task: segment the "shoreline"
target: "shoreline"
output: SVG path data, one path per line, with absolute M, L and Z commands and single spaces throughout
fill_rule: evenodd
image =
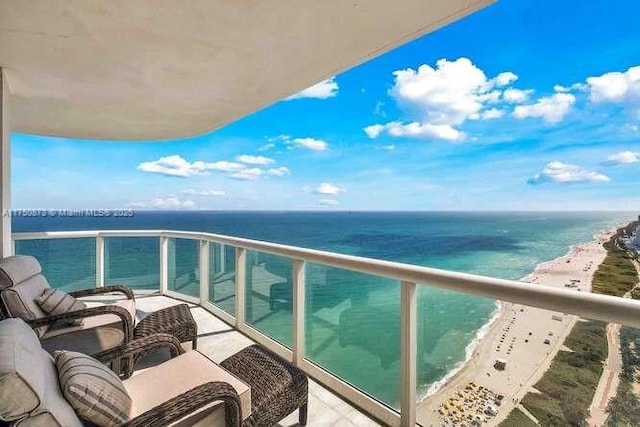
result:
M 482 326 L 469 344 L 472 348 L 466 352 L 465 360 L 461 361 L 440 380 L 430 385 L 426 392 L 418 400 L 418 419 L 425 425 L 438 425 L 433 420 L 441 421 L 436 410 L 457 391 L 463 390 L 468 383 L 487 384 L 487 388 L 506 397 L 505 402 L 498 412 L 498 416 L 489 420 L 489 425 L 494 425 L 505 418 L 529 389 L 547 369 L 578 317 L 562 314 L 561 321 L 549 311 L 502 301 L 496 301 L 498 306 L 487 323 Z M 532 271 L 519 281 L 546 286 L 567 287 L 568 282 L 578 290 L 590 292 L 591 277 L 607 253 L 602 246 L 624 224 L 597 232 L 591 241 L 571 245 L 567 253 L 554 259 L 538 263 Z M 516 369 L 508 369 L 502 372 L 493 369 L 492 362 L 503 355 Z M 537 349 L 530 355 L 515 348 L 535 338 L 538 344 L 531 343 L 530 347 Z M 529 322 L 523 322 L 525 312 Z M 551 344 L 541 344 L 543 338 Z

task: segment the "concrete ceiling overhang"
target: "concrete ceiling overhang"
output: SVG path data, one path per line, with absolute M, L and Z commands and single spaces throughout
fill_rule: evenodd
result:
M 494 0 L 113 0 L 1 0 L 0 5 L 0 67 L 4 67 L 11 93 L 10 104 L 12 130 L 26 133 L 95 139 L 138 140 L 182 138 L 211 131 L 477 10 Z

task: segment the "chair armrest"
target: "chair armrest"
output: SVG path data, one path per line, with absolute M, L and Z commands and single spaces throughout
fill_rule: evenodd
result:
M 117 292 L 124 294 L 128 299 L 135 300 L 134 296 L 133 291 L 129 288 L 123 285 L 109 285 L 107 286 L 70 292 L 68 293 L 75 298 L 77 298 L 108 293 Z
M 226 382 L 209 382 L 194 388 L 163 403 L 140 415 L 127 422 L 122 426 L 132 427 L 156 425 L 165 425 L 178 420 L 191 413 L 215 401 L 223 401 L 225 405 L 226 426 L 238 427 L 241 426 L 242 417 L 239 396 L 233 387 Z
M 152 350 L 165 347 L 170 351 L 171 359 L 185 352 L 179 340 L 172 335 L 159 333 L 132 340 L 114 348 L 102 352 L 94 356 L 98 360 L 106 364 L 119 359 L 129 359 L 129 364 L 124 367 L 124 378 L 130 378 L 136 360 Z
M 123 323 L 123 331 L 125 334 L 125 342 L 129 341 L 133 336 L 133 320 L 130 314 L 125 308 L 115 305 L 102 305 L 100 306 L 87 308 L 56 315 L 52 315 L 26 322 L 33 328 L 49 325 L 62 320 L 80 319 L 90 317 L 107 314 L 114 314 L 121 318 Z

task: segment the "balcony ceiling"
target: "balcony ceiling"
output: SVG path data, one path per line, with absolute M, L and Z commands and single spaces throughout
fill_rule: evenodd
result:
M 10 105 L 13 130 L 27 133 L 96 139 L 137 140 L 181 138 L 211 131 L 466 15 L 492 2 L 488 0 L 271 0 L 1 0 L 0 5 L 0 66 L 5 68 L 11 94 Z

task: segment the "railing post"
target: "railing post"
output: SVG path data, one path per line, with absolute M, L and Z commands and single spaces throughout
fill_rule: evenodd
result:
M 293 263 L 293 361 L 296 366 L 300 366 L 305 356 L 305 262 L 302 260 L 294 260 Z
M 5 71 L 0 65 L 0 210 L 2 215 L 0 218 L 0 259 L 14 254 L 12 243 L 12 233 L 11 229 L 12 225 L 10 212 L 11 206 L 11 168 L 10 113 L 9 108 L 10 96 L 8 82 Z
M 160 294 L 165 295 L 168 288 L 168 243 L 169 239 L 164 236 L 160 236 L 159 246 L 160 250 L 159 259 L 160 257 L 160 284 L 159 282 L 160 290 Z
M 417 325 L 416 321 L 417 305 L 417 299 L 416 297 L 417 287 L 416 283 L 403 281 L 401 284 L 401 426 L 406 427 L 414 427 L 416 423 L 416 406 L 417 350 Z
M 236 300 L 236 328 L 238 328 L 245 323 L 245 304 L 246 258 L 246 249 L 238 247 L 236 247 L 236 278 L 235 282 Z
M 220 263 L 220 273 L 224 273 L 226 272 L 226 268 L 225 263 L 226 265 L 225 249 L 225 245 L 221 244 L 219 245 L 220 251 L 219 261 Z
M 209 246 L 210 246 L 208 241 L 200 240 L 200 260 L 199 264 L 200 276 L 200 303 L 201 305 L 208 301 L 209 297 L 209 271 L 210 267 L 209 262 L 210 259 L 209 252 L 210 251 Z
M 105 241 L 104 237 L 98 236 L 96 238 L 96 251 L 95 255 L 96 273 L 96 287 L 104 287 L 105 283 Z

